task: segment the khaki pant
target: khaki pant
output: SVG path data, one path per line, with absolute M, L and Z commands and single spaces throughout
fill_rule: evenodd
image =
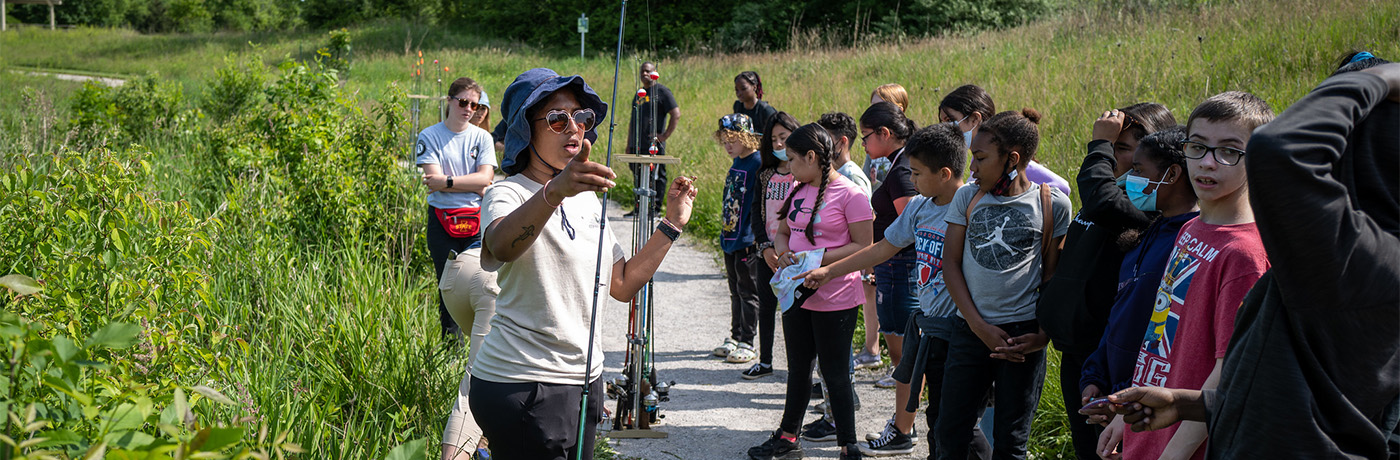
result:
M 464 332 L 470 329 L 470 345 L 468 359 L 468 371 L 463 377 L 460 383 L 456 402 L 449 415 L 442 439 L 442 444 L 456 446 L 468 455 L 475 450 L 482 433 L 471 413 L 468 398 L 471 377 L 470 370 L 475 360 L 480 345 L 490 329 L 490 321 L 494 314 L 497 297 L 500 291 L 496 273 L 482 270 L 480 262 L 481 248 L 473 248 L 461 253 L 454 259 L 446 262 L 439 285 L 442 300 L 452 318 Z

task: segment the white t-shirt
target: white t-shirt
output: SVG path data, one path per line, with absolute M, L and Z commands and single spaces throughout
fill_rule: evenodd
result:
M 485 165 L 496 166 L 494 143 L 489 133 L 479 127 L 468 124 L 465 130 L 459 133 L 453 132 L 440 122 L 423 130 L 419 135 L 415 146 L 416 164 L 420 166 L 430 164 L 439 165 L 446 176 L 461 176 L 475 173 L 480 166 Z M 427 201 L 429 205 L 439 209 L 449 209 L 480 206 L 481 195 L 469 192 L 456 192 L 434 191 L 429 194 Z
M 483 269 L 498 271 L 500 291 L 490 332 L 483 341 L 471 372 L 474 377 L 497 383 L 521 383 L 582 384 L 583 378 L 596 272 L 602 204 L 595 194 L 585 193 L 565 199 L 539 231 L 536 240 L 514 261 L 490 266 L 483 260 Z M 510 214 L 544 186 L 518 174 L 490 186 L 486 191 L 482 214 L 484 227 Z M 609 302 L 609 285 L 613 265 L 624 258 L 624 250 L 610 230 L 602 233 L 604 246 L 611 248 L 611 263 L 601 264 L 599 302 Z M 595 334 L 590 380 L 600 377 L 603 369 L 602 334 Z

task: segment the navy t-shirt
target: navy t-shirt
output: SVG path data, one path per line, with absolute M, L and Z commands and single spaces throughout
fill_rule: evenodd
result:
M 873 223 L 875 242 L 883 241 L 886 231 L 899 215 L 894 203 L 895 199 L 916 196 L 917 192 L 912 181 L 908 158 L 903 155 L 903 147 L 888 155 L 892 162 L 892 166 L 879 187 L 875 189 L 871 197 L 871 202 L 875 215 Z M 914 253 L 914 247 L 905 247 L 896 256 L 913 257 Z
M 629 124 L 628 139 L 628 153 L 635 154 L 641 153 L 650 146 L 650 139 L 652 135 L 659 136 L 665 132 L 670 112 L 678 106 L 670 89 L 659 83 L 654 83 L 645 98 L 634 96 L 633 109 Z
M 761 166 L 760 156 L 755 152 L 743 157 L 734 159 L 725 181 L 721 214 L 721 249 L 727 253 L 733 253 L 754 244 L 754 235 L 750 220 L 755 197 L 758 172 Z

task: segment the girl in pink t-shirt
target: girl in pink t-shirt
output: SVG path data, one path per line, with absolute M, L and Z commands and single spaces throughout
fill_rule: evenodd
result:
M 787 358 L 790 368 L 786 390 L 786 400 L 780 427 L 769 440 L 748 450 L 752 458 L 769 458 L 801 454 L 797 434 L 810 397 L 812 363 L 815 358 L 820 364 L 837 429 L 837 442 L 842 448 L 842 457 L 859 455 L 855 447 L 854 395 L 849 372 L 850 346 L 864 293 L 857 272 L 825 284 L 802 303 L 782 313 Z M 781 210 L 782 219 L 774 239 L 780 266 L 795 264 L 794 252 L 823 248 L 822 266 L 853 254 L 873 242 L 873 213 L 865 192 L 836 171 L 833 161 L 837 154 L 832 135 L 816 123 L 797 128 L 787 140 L 789 163 L 795 182 L 793 190 Z

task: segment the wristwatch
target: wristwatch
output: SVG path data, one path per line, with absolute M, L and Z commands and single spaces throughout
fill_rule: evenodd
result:
M 454 182 L 454 177 L 449 175 L 446 179 L 446 188 L 450 190 L 453 186 Z

